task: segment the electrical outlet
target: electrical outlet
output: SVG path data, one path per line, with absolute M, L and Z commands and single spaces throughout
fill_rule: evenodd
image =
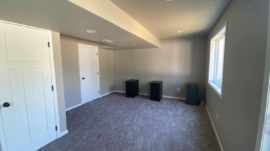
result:
M 177 91 L 180 92 L 180 88 L 177 88 Z
M 216 113 L 216 119 L 217 121 L 219 116 L 218 113 Z

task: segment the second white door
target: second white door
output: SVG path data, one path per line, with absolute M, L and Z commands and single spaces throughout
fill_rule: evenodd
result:
M 98 48 L 93 46 L 79 44 L 79 63 L 80 71 L 81 91 L 81 95 L 82 103 L 85 103 L 93 100 L 98 98 L 99 96 L 99 73 L 98 54 Z

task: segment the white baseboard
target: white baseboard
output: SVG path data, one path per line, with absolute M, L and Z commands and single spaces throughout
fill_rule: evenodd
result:
M 111 92 L 106 93 L 100 96 L 100 98 L 108 95 L 114 92 L 115 91 L 111 91 Z
M 64 130 L 66 131 L 61 132 L 58 137 L 59 138 L 67 134 L 68 134 L 68 130 Z
M 125 93 L 125 91 L 121 91 L 115 90 L 112 92 L 117 93 Z
M 169 96 L 163 95 L 163 98 L 175 99 L 180 100 L 186 100 L 186 98 L 177 97 L 171 96 Z M 145 96 L 149 96 L 151 94 L 143 93 L 139 93 L 139 95 Z M 125 91 L 121 91 L 115 90 L 112 92 L 119 93 L 125 93 Z
M 220 147 L 221 151 L 224 151 L 223 147 L 220 140 L 217 132 L 212 119 L 208 109 L 206 105 L 206 109 L 211 122 L 213 128 L 217 139 Z
M 84 104 L 81 103 L 79 104 L 66 109 L 66 111 L 68 111 L 78 107 Z
M 144 93 L 139 93 L 139 95 L 146 96 L 150 96 L 150 94 Z
M 163 95 L 163 98 L 178 99 L 179 100 L 186 100 L 186 98 L 179 97 L 167 96 Z
M 186 98 L 177 97 L 171 96 L 167 96 L 163 95 L 163 98 L 175 99 L 180 100 L 186 100 Z M 113 93 L 125 93 L 125 91 L 121 91 L 115 90 L 110 92 L 109 92 L 100 96 L 100 98 L 110 94 Z M 68 111 L 76 108 L 86 103 L 79 103 L 81 104 L 76 105 L 66 109 L 66 111 Z M 139 93 L 139 95 L 145 96 L 149 96 L 149 94 L 145 93 Z M 87 103 L 89 102 L 85 102 Z
M 81 103 L 66 109 L 66 112 L 70 110 L 74 109 L 86 103 L 89 103 L 87 102 L 83 103 Z M 115 91 L 110 91 L 112 92 L 109 92 L 100 96 L 99 98 L 103 97 L 110 94 L 114 92 Z M 89 102 L 90 102 L 90 101 L 89 100 Z
M 92 101 L 87 101 L 89 102 L 81 103 L 66 109 L 66 112 L 70 110 L 74 109 L 87 103 L 91 102 Z M 98 99 L 98 98 L 97 97 L 97 99 Z

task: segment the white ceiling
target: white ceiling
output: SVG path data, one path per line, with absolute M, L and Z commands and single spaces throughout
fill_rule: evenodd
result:
M 102 43 L 102 39 L 109 39 L 115 41 L 108 44 L 113 46 L 111 47 L 106 46 L 105 48 L 116 49 L 124 49 L 133 48 L 135 43 L 138 46 L 135 48 L 150 48 L 157 47 L 147 41 L 142 39 L 127 31 L 104 19 L 66 0 L 0 0 L 0 20 L 3 20 L 40 28 L 46 29 L 58 32 L 62 34 L 80 38 Z M 85 31 L 89 29 L 93 29 L 98 32 L 94 34 L 89 34 Z
M 114 24 L 66 0 L 0 0 L 0 20 L 3 20 L 55 31 L 62 34 L 89 40 L 99 42 L 103 39 L 108 39 L 113 40 L 112 46 L 102 45 L 100 46 L 109 49 L 127 49 L 152 48 L 156 46 L 149 42 Z M 133 18 L 160 39 L 177 38 L 184 36 L 205 35 L 213 25 L 229 3 L 230 0 L 174 0 L 170 2 L 166 2 L 165 0 L 110 0 L 113 2 Z M 94 34 L 89 34 L 84 31 L 89 29 L 93 29 L 98 32 Z M 186 31 L 182 34 L 178 34 L 177 31 L 181 29 Z
M 162 0 L 110 0 L 113 2 L 142 25 L 156 36 L 161 39 L 165 39 L 178 38 L 188 36 L 196 36 L 203 35 L 207 34 L 216 22 L 217 20 L 232 0 L 174 0 L 170 1 Z M 176 32 L 180 30 L 186 30 L 180 34 Z

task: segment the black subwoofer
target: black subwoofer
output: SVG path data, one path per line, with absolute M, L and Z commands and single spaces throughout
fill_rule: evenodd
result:
M 163 89 L 163 82 L 161 81 L 154 81 L 150 83 L 150 100 L 156 101 L 160 101 L 162 99 L 163 91 L 162 93 Z
M 126 81 L 126 97 L 128 97 L 133 98 L 137 96 L 139 92 L 139 80 L 133 79 Z

